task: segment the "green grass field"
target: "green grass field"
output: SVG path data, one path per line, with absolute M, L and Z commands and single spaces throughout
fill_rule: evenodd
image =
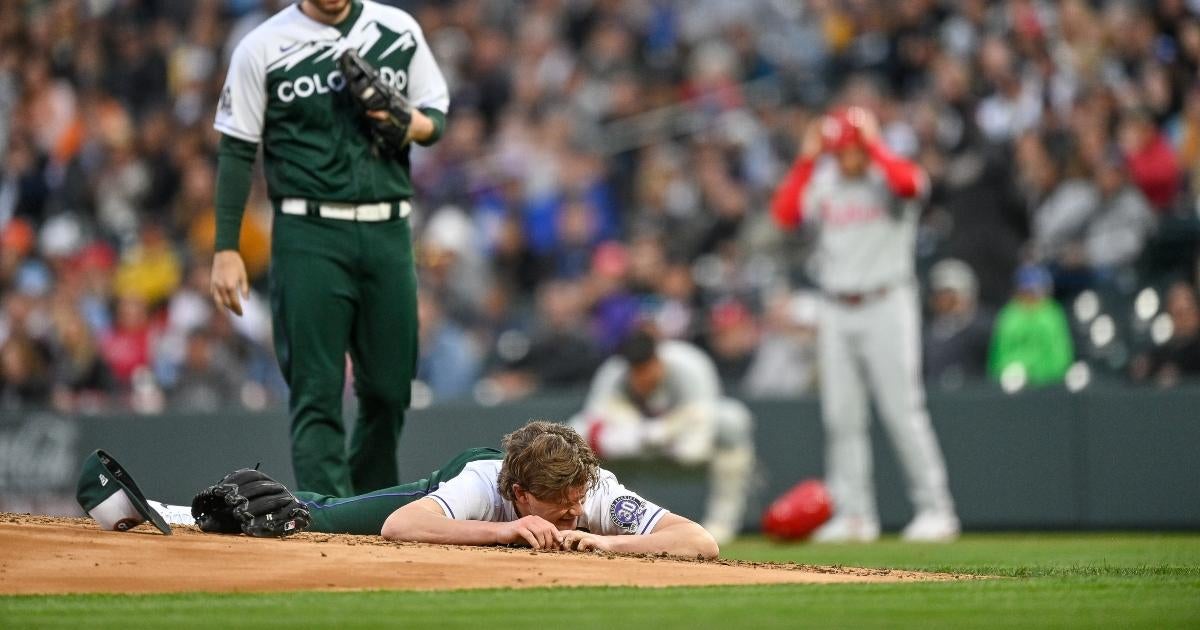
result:
M 369 592 L 214 595 L 0 597 L 0 628 L 258 627 L 536 628 L 627 628 L 636 625 L 658 630 L 674 628 L 909 627 L 1011 627 L 1200 628 L 1200 534 L 973 534 L 950 546 L 913 546 L 890 540 L 863 546 L 779 545 L 752 537 L 726 547 L 725 556 L 750 560 L 899 568 L 993 575 L 1000 579 L 941 583 L 644 589 L 602 588 L 466 591 L 433 593 Z

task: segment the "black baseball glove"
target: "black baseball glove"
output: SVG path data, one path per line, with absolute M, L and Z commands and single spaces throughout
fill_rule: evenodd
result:
M 287 488 L 264 473 L 255 469 L 239 469 L 227 475 L 216 484 L 198 493 L 192 500 L 192 515 L 201 531 L 219 533 L 242 533 L 257 537 L 281 537 L 302 531 L 310 524 L 310 512 Z
M 346 89 L 363 111 L 367 129 L 377 155 L 386 156 L 396 156 L 409 142 L 408 134 L 412 118 L 412 106 L 403 94 L 384 80 L 379 71 L 361 57 L 355 49 L 347 49 L 338 59 L 338 65 L 345 81 Z M 387 116 L 381 119 L 365 115 L 366 112 L 384 112 Z

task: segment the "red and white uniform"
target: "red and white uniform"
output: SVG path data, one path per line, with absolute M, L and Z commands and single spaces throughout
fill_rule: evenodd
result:
M 916 230 L 922 201 L 927 191 L 927 178 L 917 165 L 892 153 L 881 143 L 864 143 L 871 165 L 862 177 L 846 177 L 833 157 L 798 160 L 775 194 L 771 209 L 775 220 L 783 229 L 806 228 L 816 230 L 817 281 L 823 292 L 818 345 L 821 370 L 822 413 L 827 443 L 827 482 L 837 512 L 835 516 L 851 516 L 879 527 L 872 481 L 872 467 L 868 428 L 868 392 L 872 395 L 909 482 L 910 496 L 917 510 L 953 515 L 953 502 L 948 491 L 944 460 L 927 416 L 920 366 L 920 314 L 914 267 Z

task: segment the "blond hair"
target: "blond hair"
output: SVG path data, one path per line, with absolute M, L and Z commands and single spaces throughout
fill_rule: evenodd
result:
M 556 502 L 565 500 L 571 490 L 583 487 L 590 489 L 597 483 L 599 472 L 598 458 L 581 436 L 573 429 L 564 425 L 542 420 L 533 420 L 503 438 L 502 445 L 505 455 L 498 478 L 498 490 L 505 499 L 514 500 L 513 486 L 517 484 L 540 500 Z

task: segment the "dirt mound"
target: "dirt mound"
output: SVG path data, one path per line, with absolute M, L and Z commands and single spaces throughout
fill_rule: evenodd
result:
M 381 589 L 427 590 L 564 586 L 669 586 L 912 581 L 955 579 L 959 576 L 904 571 L 690 560 L 652 556 L 627 556 L 494 548 L 477 548 L 388 542 L 379 537 L 305 533 L 283 540 L 204 534 L 193 528 L 177 527 L 173 536 L 165 536 L 145 525 L 126 533 L 101 531 L 93 521 L 0 513 L 0 594 L 109 592 L 113 593 L 206 591 L 227 592 L 306 590 Z

